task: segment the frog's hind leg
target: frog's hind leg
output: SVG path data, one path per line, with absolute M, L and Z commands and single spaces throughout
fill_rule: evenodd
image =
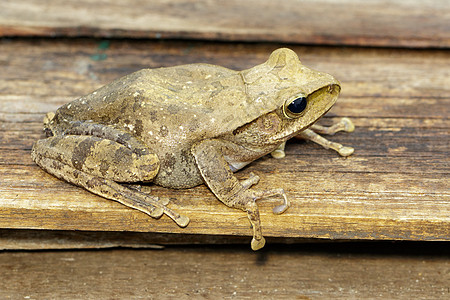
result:
M 334 142 L 328 140 L 319 134 L 329 135 L 333 135 L 337 132 L 342 131 L 349 132 L 353 132 L 355 127 L 349 118 L 342 118 L 340 121 L 328 127 L 314 124 L 310 128 L 305 130 L 298 134 L 295 138 L 309 140 L 322 146 L 327 149 L 331 149 L 337 152 L 342 156 L 349 156 L 354 153 L 354 148 L 345 146 L 341 144 Z M 271 153 L 274 158 L 283 158 L 285 155 L 284 151 L 285 141 L 276 149 Z
M 153 196 L 126 187 L 116 182 L 130 182 L 149 181 L 156 175 L 159 169 L 159 161 L 156 155 L 145 151 L 136 151 L 114 141 L 93 136 L 66 135 L 68 136 L 56 136 L 37 141 L 33 146 L 32 157 L 35 162 L 49 173 L 76 185 L 83 187 L 93 193 L 106 198 L 117 201 L 127 206 L 141 211 L 155 218 L 159 218 L 164 213 L 174 220 L 180 226 L 185 227 L 189 222 L 188 218 L 180 215 L 166 207 L 164 202 Z

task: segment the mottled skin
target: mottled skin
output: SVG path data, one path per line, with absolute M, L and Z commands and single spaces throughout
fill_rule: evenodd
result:
M 271 152 L 274 157 L 283 157 L 284 142 L 293 136 L 307 138 L 339 151 L 341 155 L 350 155 L 354 150 L 325 140 L 307 127 L 312 126 L 324 133 L 333 133 L 340 130 L 352 131 L 353 127 L 347 119 L 331 128 L 320 127 L 312 124 L 330 109 L 337 99 L 340 89 L 339 82 L 330 75 L 312 70 L 303 66 L 294 52 L 288 49 L 278 49 L 272 53 L 267 62 L 244 71 L 236 71 L 213 65 L 197 64 L 155 69 L 144 69 L 119 79 L 86 96 L 62 106 L 55 112 L 47 115 L 44 125 L 48 138 L 36 142 L 31 152 L 35 162 L 51 174 L 85 188 L 94 193 L 140 210 L 156 218 L 165 213 L 181 226 L 187 226 L 189 220 L 166 207 L 167 202 L 121 185 L 117 182 L 150 182 L 169 188 L 189 188 L 205 182 L 218 199 L 228 206 L 246 211 L 253 228 L 252 248 L 256 250 L 264 246 L 256 200 L 271 195 L 281 195 L 284 202 L 274 209 L 274 213 L 282 213 L 290 206 L 283 189 L 261 191 L 250 187 L 259 181 L 258 176 L 252 174 L 248 180 L 240 181 L 232 174 L 254 160 Z M 288 105 L 301 98 L 308 102 L 300 113 L 292 113 Z

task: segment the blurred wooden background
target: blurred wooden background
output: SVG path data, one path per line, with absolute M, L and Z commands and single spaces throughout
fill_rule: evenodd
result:
M 202 62 L 216 64 L 235 69 L 245 69 L 266 60 L 271 51 L 279 47 L 289 47 L 296 51 L 305 65 L 334 75 L 342 84 L 342 94 L 336 105 L 320 123 L 325 124 L 344 116 L 350 117 L 356 125 L 355 133 L 335 135 L 332 139 L 355 148 L 354 156 L 344 158 L 308 142 L 294 141 L 288 146 L 286 159 L 280 160 L 264 157 L 237 174 L 242 179 L 252 171 L 261 176 L 259 188 L 284 187 L 294 205 L 282 216 L 270 213 L 276 199 L 260 202 L 263 230 L 269 241 L 280 245 L 259 254 L 249 253 L 240 246 L 217 246 L 217 253 L 210 248 L 174 247 L 157 253 L 149 249 L 147 270 L 168 261 L 175 266 L 161 275 L 179 282 L 183 288 L 174 289 L 173 295 L 256 296 L 271 298 L 277 296 L 361 298 L 377 294 L 401 297 L 416 296 L 447 297 L 450 265 L 447 256 L 415 256 L 406 259 L 355 255 L 335 260 L 349 276 L 339 277 L 339 285 L 331 284 L 336 274 L 328 273 L 330 252 L 336 245 L 319 246 L 303 256 L 296 253 L 303 245 L 282 250 L 285 244 L 313 238 L 348 240 L 449 241 L 450 237 L 449 157 L 450 43 L 450 1 L 364 1 L 130 1 L 43 1 L 0 1 L 0 229 L 0 249 L 57 249 L 125 247 L 147 248 L 151 244 L 219 244 L 242 243 L 249 247 L 251 231 L 245 213 L 222 206 L 205 186 L 179 191 L 152 186 L 143 187 L 151 194 L 173 198 L 170 206 L 191 218 L 190 226 L 182 230 L 166 217 L 154 220 L 139 212 L 96 196 L 53 177 L 36 166 L 30 158 L 31 144 L 42 136 L 42 119 L 44 114 L 121 76 L 139 69 Z M 0 268 L 5 271 L 0 286 L 0 296 L 7 297 L 11 291 L 19 291 L 26 279 L 13 272 L 29 259 L 40 261 L 56 269 L 66 255 L 49 252 L 16 253 L 0 252 Z M 185 261 L 201 264 L 197 271 L 206 273 L 220 281 L 220 277 L 234 275 L 233 271 L 212 275 L 214 268 L 235 268 L 230 258 L 254 275 L 243 281 L 221 286 L 219 281 L 201 288 L 192 280 L 183 285 L 183 274 L 189 271 Z M 86 275 L 77 275 L 92 284 L 92 297 L 110 288 L 118 295 L 144 295 L 149 292 L 170 291 L 161 282 L 145 289 L 125 289 L 111 274 L 96 281 L 113 280 L 114 285 L 97 285 Z M 119 259 L 122 254 L 129 261 L 141 256 L 143 252 L 102 250 L 120 272 L 132 272 L 136 268 Z M 70 287 L 80 290 L 82 285 L 55 287 L 47 294 L 29 284 L 29 295 L 72 298 L 82 294 L 69 292 Z M 279 275 L 280 280 L 260 285 L 267 277 L 258 262 L 263 253 L 272 253 L 272 271 Z M 67 256 L 102 268 L 96 252 L 68 251 Z M 136 287 L 148 284 L 146 276 L 132 276 Z M 424 243 L 422 249 L 444 249 L 446 244 Z M 26 268 L 27 273 L 40 272 L 41 265 L 37 263 Z M 375 283 L 382 277 L 379 270 L 386 270 L 384 285 L 377 287 Z M 427 284 L 417 284 L 416 277 L 427 279 Z M 294 280 L 297 284 L 283 286 L 283 281 Z M 367 281 L 375 284 L 371 290 L 364 287 Z M 39 276 L 30 276 L 29 280 L 37 284 Z M 80 262 L 75 273 L 84 274 Z M 397 285 L 388 285 L 389 279 L 398 280 Z M 362 280 L 360 273 L 374 273 Z M 302 274 L 308 266 L 317 270 Z M 312 262 L 302 267 L 303 258 Z M 373 258 L 372 263 L 365 265 L 367 257 Z M 277 286 L 286 290 L 274 293 Z

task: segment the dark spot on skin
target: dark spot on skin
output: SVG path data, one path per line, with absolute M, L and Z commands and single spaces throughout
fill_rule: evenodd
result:
M 162 137 L 166 137 L 167 136 L 169 132 L 166 126 L 165 127 L 164 125 L 160 127 L 160 129 L 159 133 Z
M 91 178 L 88 182 L 87 180 L 86 185 L 87 187 L 92 189 L 102 185 L 101 179 L 100 181 L 98 177 L 95 177 Z
M 154 122 L 158 119 L 157 114 L 155 111 L 150 111 L 152 112 L 149 112 L 150 121 L 153 122 Z
M 111 123 L 112 124 L 119 124 L 120 122 L 120 117 L 119 116 L 115 118 Z
M 211 83 L 212 88 L 213 86 L 213 90 L 208 97 L 213 98 L 220 94 L 225 88 L 220 81 L 216 81 L 216 82 Z
M 143 129 L 143 124 L 142 120 L 136 120 L 134 129 L 136 133 L 136 135 L 141 136 Z
M 118 163 L 118 164 L 122 164 L 123 163 L 125 165 L 131 164 L 130 160 L 131 156 L 130 150 L 124 147 L 119 147 L 114 153 L 114 161 Z
M 168 106 L 167 111 L 171 114 L 175 114 L 179 113 L 179 107 L 176 105 L 171 104 L 171 105 Z
M 157 164 L 149 164 L 147 165 L 143 165 L 139 166 L 139 170 L 143 173 L 141 174 L 147 174 L 145 175 L 152 173 L 153 173 L 153 172 L 157 166 Z
M 53 136 L 53 133 L 51 129 L 49 128 L 44 128 L 44 133 L 46 137 L 50 137 Z
M 134 99 L 133 108 L 132 108 L 134 112 L 136 112 L 140 110 L 142 106 L 142 102 L 143 98 L 141 95 L 141 93 L 144 91 L 138 91 L 136 92 L 140 94 L 134 97 Z
M 49 146 L 51 148 L 56 148 L 59 143 L 61 140 L 61 138 L 59 137 L 54 137 L 56 138 L 52 138 Z
M 91 153 L 91 149 L 95 144 L 97 141 L 91 138 L 87 138 L 81 142 L 74 148 L 73 152 L 72 161 L 71 159 L 72 165 L 77 169 L 81 171 L 86 159 Z
M 53 169 L 58 170 L 62 170 L 62 164 L 55 161 L 53 161 L 52 166 Z
M 135 148 L 131 150 L 133 151 L 132 152 L 140 156 L 148 154 L 149 152 L 147 148 Z
M 176 159 L 174 154 L 172 153 L 166 153 L 163 158 L 161 162 L 161 169 L 163 169 L 168 175 L 172 174 L 174 167 L 176 163 Z
M 102 160 L 99 167 L 100 167 L 99 170 L 103 177 L 105 177 L 107 172 L 109 168 L 109 164 L 104 160 Z
M 117 143 L 124 145 L 129 144 L 127 143 L 131 138 L 131 136 L 129 134 L 125 133 L 123 134 L 119 134 L 117 137 Z
M 122 114 L 125 114 L 128 108 L 128 106 L 127 101 L 123 101 L 122 105 L 121 106 L 120 110 Z M 127 124 L 129 121 L 126 121 Z
M 190 149 L 185 149 L 187 148 L 183 149 L 182 148 L 180 156 L 181 160 L 181 162 L 185 162 L 186 160 L 186 155 L 192 155 Z

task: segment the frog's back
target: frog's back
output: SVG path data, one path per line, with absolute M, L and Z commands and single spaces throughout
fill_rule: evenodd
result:
M 161 139 L 175 139 L 181 142 L 185 140 L 191 141 L 217 136 L 230 131 L 257 118 L 265 108 L 258 108 L 246 94 L 244 82 L 239 72 L 222 67 L 205 64 L 193 64 L 181 66 L 155 69 L 144 69 L 120 78 L 90 94 L 65 105 L 58 109 L 57 114 L 58 119 L 83 121 L 87 120 L 98 123 L 117 127 L 138 136 L 145 142 L 151 142 L 157 137 Z

